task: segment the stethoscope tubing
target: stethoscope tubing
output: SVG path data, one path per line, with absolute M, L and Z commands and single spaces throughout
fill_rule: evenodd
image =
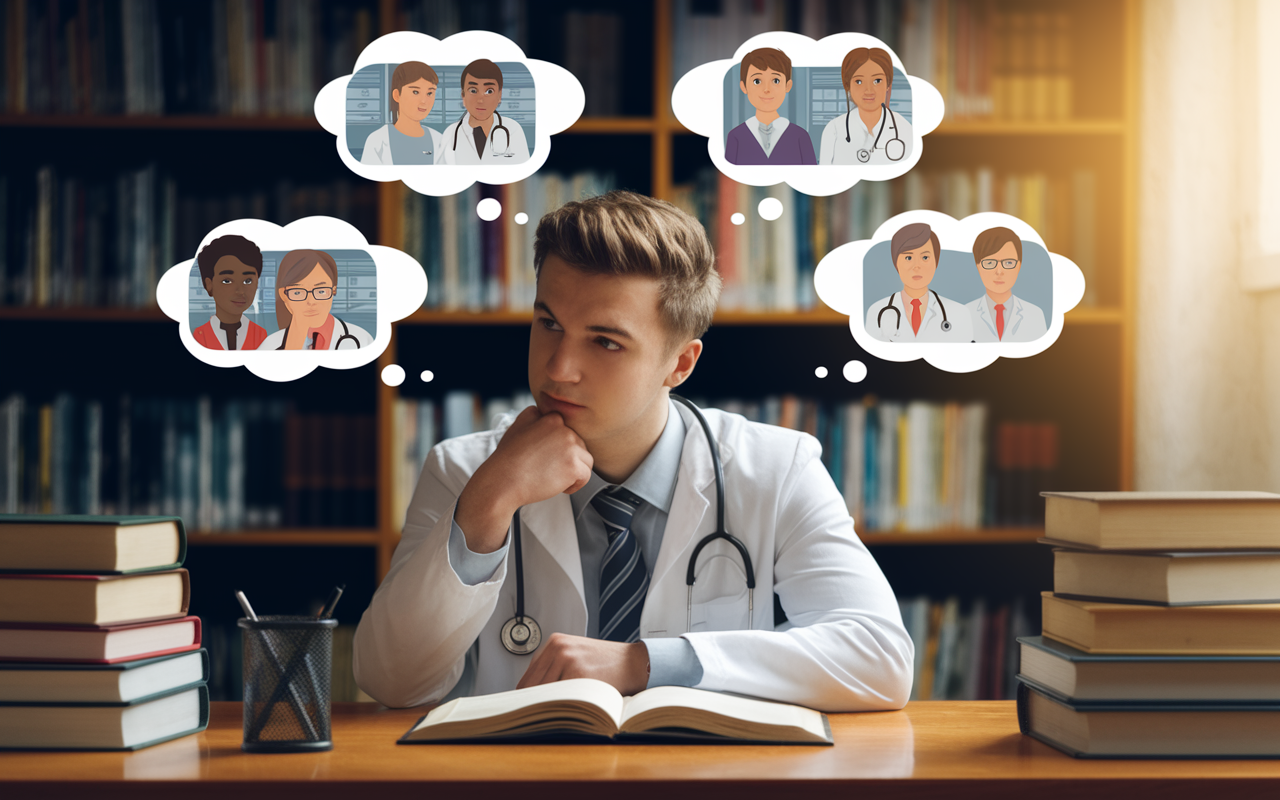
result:
M 510 132 L 503 123 L 500 113 L 495 110 L 494 114 L 497 123 L 490 133 L 490 147 L 491 151 L 497 154 L 496 144 L 492 144 L 494 135 L 499 131 L 503 132 L 507 139 L 503 154 L 509 153 L 511 140 Z M 463 115 L 455 126 L 455 131 L 452 150 L 456 153 L 459 133 L 470 113 L 464 111 Z
M 900 139 L 898 126 L 892 112 L 885 103 L 881 103 L 882 112 L 882 119 L 870 152 L 874 153 L 880 140 L 886 123 L 891 121 L 893 129 L 893 138 L 886 144 L 885 156 L 893 161 L 901 160 L 902 154 L 897 158 L 892 158 L 888 152 L 889 145 L 896 141 L 902 144 L 905 153 L 905 143 Z M 850 105 L 846 113 L 846 142 L 851 144 L 850 118 L 852 109 Z
M 704 548 L 715 540 L 723 539 L 728 542 L 738 551 L 743 563 L 748 591 L 748 630 L 752 627 L 754 611 L 754 590 L 756 586 L 756 577 L 749 551 L 743 542 L 725 530 L 725 508 L 724 475 L 717 442 L 705 417 L 695 404 L 683 397 L 674 393 L 669 395 L 671 399 L 689 408 L 697 419 L 707 439 L 713 463 L 717 496 L 716 530 L 699 541 L 690 557 L 686 574 L 687 593 L 686 612 L 687 629 L 692 630 L 692 593 L 696 578 L 697 559 Z M 539 630 L 536 622 L 525 614 L 521 528 L 518 509 L 514 516 L 512 533 L 516 581 L 516 601 L 515 616 L 503 627 L 508 630 L 513 622 L 529 625 L 533 630 Z M 534 651 L 513 649 L 506 636 L 501 636 L 502 644 L 511 654 L 526 655 Z
M 895 327 L 895 331 L 900 329 L 900 325 L 902 317 L 902 311 L 893 305 L 893 299 L 896 293 L 890 295 L 887 303 L 879 312 L 877 316 L 877 327 L 882 328 L 881 320 L 886 311 L 893 310 L 897 317 Z M 945 307 L 936 291 L 929 289 L 930 293 L 934 296 L 935 300 L 943 318 L 943 331 L 949 330 L 950 326 Z
M 335 315 L 334 318 L 343 327 L 343 334 L 338 337 L 331 350 L 340 350 L 344 341 L 349 339 L 355 343 L 357 349 L 361 349 L 361 344 L 358 338 L 349 333 L 349 328 L 346 323 Z M 288 337 L 288 331 L 291 325 L 285 327 L 285 341 Z M 318 337 L 318 334 L 313 334 L 313 350 L 315 341 Z M 275 349 L 280 350 L 285 349 L 283 341 L 281 346 Z

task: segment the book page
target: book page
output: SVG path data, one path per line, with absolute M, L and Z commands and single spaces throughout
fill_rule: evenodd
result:
M 472 697 L 457 698 L 431 711 L 413 730 L 444 723 L 459 723 L 491 718 L 536 705 L 570 701 L 590 704 L 600 708 L 618 726 L 622 715 L 624 700 L 614 687 L 602 681 L 591 679 L 572 679 L 528 688 Z
M 818 739 L 828 740 L 821 714 L 814 710 L 797 706 L 741 697 L 684 687 L 663 686 L 652 688 L 626 699 L 620 726 L 624 731 L 629 720 L 647 712 L 665 708 L 691 709 L 740 720 L 753 725 L 782 726 L 793 727 L 811 734 Z

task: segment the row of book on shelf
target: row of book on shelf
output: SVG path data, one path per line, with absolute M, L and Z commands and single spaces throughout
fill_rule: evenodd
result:
M 360 52 L 377 34 L 377 3 L 370 0 L 339 0 L 322 4 L 299 0 L 185 0 L 179 4 L 162 0 L 86 0 L 71 3 L 40 0 L 7 0 L 0 16 L 0 37 L 7 57 L 0 60 L 0 108 L 12 114 L 202 114 L 284 116 L 309 116 L 317 91 L 330 80 L 349 73 Z
M 60 393 L 49 402 L 35 402 L 16 392 L 0 401 L 0 513 L 105 514 L 170 514 L 192 521 L 197 530 L 208 531 L 287 527 L 375 527 L 376 436 L 373 415 L 302 413 L 284 400 L 213 400 L 207 397 L 181 399 L 121 396 L 105 400 Z
M 829 251 L 844 243 L 870 238 L 882 222 L 905 209 L 930 207 L 959 218 L 983 211 L 1000 211 L 1020 218 L 1038 231 L 1052 250 L 1072 257 L 1086 273 L 1086 306 L 1099 302 L 1093 280 L 1096 248 L 1096 176 L 1091 170 L 1078 170 L 1069 174 L 1023 173 L 1000 174 L 989 168 L 927 172 L 917 169 L 898 182 L 861 182 L 846 192 L 829 197 L 811 197 L 782 184 L 769 187 L 748 187 L 711 170 L 699 174 L 694 182 L 675 186 L 674 203 L 703 222 L 714 246 L 723 283 L 720 309 L 754 311 L 801 311 L 813 309 L 817 302 L 812 277 L 816 265 Z M 429 289 L 424 307 L 443 310 L 531 309 L 534 295 L 533 243 L 536 224 L 543 214 L 569 201 L 604 193 L 617 185 L 614 174 L 585 171 L 566 176 L 545 172 L 509 186 L 477 186 L 453 196 L 437 198 L 406 192 L 403 209 L 405 251 L 417 258 L 427 274 Z M 498 220 L 483 223 L 474 215 L 477 204 L 485 197 L 497 198 L 505 212 Z M 783 202 L 784 214 L 777 222 L 762 221 L 753 211 L 768 196 Z M 746 221 L 736 226 L 730 219 L 736 212 L 744 212 Z M 516 213 L 527 214 L 527 223 L 516 222 Z
M 29 173 L 15 172 L 0 175 L 0 306 L 71 307 L 153 307 L 156 281 L 166 268 L 193 257 L 207 232 L 233 219 L 254 218 L 285 224 L 306 216 L 325 215 L 349 220 L 372 241 L 376 223 L 376 186 L 347 178 L 316 185 L 301 185 L 285 180 L 217 196 L 179 182 L 152 163 L 141 168 L 120 171 L 109 177 L 63 173 L 46 164 Z
M 985 404 L 861 400 L 832 404 L 784 394 L 756 400 L 728 400 L 709 404 L 752 420 L 808 432 L 822 443 L 824 463 L 844 497 L 859 531 L 925 531 L 948 528 L 1038 524 L 1042 518 L 1038 492 L 1051 486 L 1058 464 L 1056 423 L 999 422 L 995 428 L 996 447 L 990 447 L 989 413 Z M 393 473 L 393 506 L 398 521 L 403 519 L 430 447 L 444 439 L 490 428 L 499 416 L 534 403 L 529 394 L 485 399 L 475 392 L 459 390 L 446 393 L 442 400 L 398 397 L 394 408 L 392 441 L 396 443 Z
M 993 0 L 909 0 L 891 4 L 882 0 L 811 0 L 801 3 L 767 0 L 749 3 L 701 3 L 690 0 L 674 2 L 672 56 L 674 81 L 698 65 L 714 60 L 732 58 L 741 44 L 757 34 L 792 29 L 815 39 L 846 31 L 868 32 L 888 44 L 898 54 L 908 74 L 929 81 L 943 95 L 948 118 L 983 118 L 1046 121 L 1072 117 L 1074 85 L 1072 64 L 1073 18 L 1062 6 L 1027 7 L 1001 4 Z
M 202 646 L 201 619 L 187 614 L 190 591 L 189 572 L 181 568 L 186 552 L 185 528 L 178 517 L 76 517 L 0 515 L 0 749 L 137 749 L 204 730 L 209 718 L 209 656 Z
M 915 647 L 912 700 L 992 700 L 1011 699 L 1016 695 L 1019 657 L 1015 639 L 1033 634 L 1037 629 L 1026 598 L 1016 597 L 1006 601 L 983 597 L 973 598 L 965 602 L 953 595 L 943 599 L 917 596 L 898 599 L 903 621 Z
M 1280 757 L 1280 647 L 1275 636 L 1280 617 L 1280 495 L 1260 492 L 1106 492 L 1102 493 L 1048 493 L 1044 541 L 1054 547 L 1054 586 L 1042 595 L 1042 635 L 1020 638 L 1021 663 L 1018 711 L 1021 730 L 1061 750 L 1080 757 Z

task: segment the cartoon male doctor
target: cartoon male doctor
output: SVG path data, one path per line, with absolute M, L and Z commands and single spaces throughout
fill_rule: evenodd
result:
M 941 253 L 938 237 L 926 223 L 911 223 L 896 232 L 890 242 L 891 258 L 903 285 L 902 290 L 872 304 L 867 311 L 865 329 L 872 336 L 882 341 L 932 343 L 969 342 L 973 340 L 971 315 L 964 306 L 944 297 L 929 287 L 936 273 Z
M 976 342 L 1030 342 L 1048 333 L 1045 316 L 1041 308 L 1014 295 L 1013 288 L 1021 273 L 1022 261 L 1022 243 L 1016 234 L 1008 228 L 998 227 L 983 232 L 976 238 L 973 250 L 975 264 L 986 291 L 983 295 L 966 306 L 972 318 L 972 324 Z

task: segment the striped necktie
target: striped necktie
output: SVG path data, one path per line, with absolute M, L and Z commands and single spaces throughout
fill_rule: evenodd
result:
M 602 564 L 600 582 L 599 620 L 599 639 L 622 642 L 634 642 L 639 640 L 641 614 L 649 583 L 647 568 L 636 537 L 631 530 L 631 521 L 642 500 L 631 492 L 619 486 L 611 486 L 597 493 L 590 503 L 604 521 L 609 543 Z

